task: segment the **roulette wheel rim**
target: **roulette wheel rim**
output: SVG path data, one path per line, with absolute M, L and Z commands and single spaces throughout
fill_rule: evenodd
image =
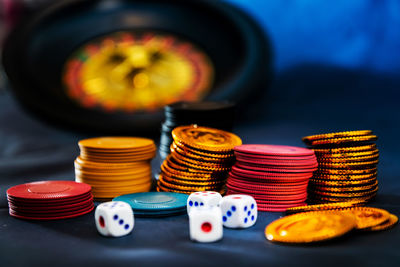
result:
M 157 8 L 150 9 L 149 4 L 158 7 L 162 1 L 145 1 L 125 0 L 113 2 L 109 0 L 72 0 L 55 3 L 25 18 L 13 31 L 6 42 L 3 51 L 3 64 L 14 94 L 24 108 L 45 120 L 59 126 L 83 130 L 97 131 L 113 133 L 134 133 L 155 132 L 158 128 L 163 115 L 161 111 L 150 113 L 145 112 L 132 114 L 124 113 L 110 113 L 82 108 L 65 96 L 63 89 L 59 86 L 61 82 L 61 73 L 54 78 L 50 75 L 34 75 L 47 72 L 35 70 L 34 64 L 38 59 L 27 58 L 29 53 L 47 41 L 43 39 L 43 32 L 53 30 L 47 26 L 51 22 L 63 23 L 56 19 L 57 15 L 66 14 L 61 19 L 68 20 L 69 15 L 79 17 L 79 14 L 95 10 L 106 23 L 109 17 L 100 10 L 114 11 L 118 9 L 118 5 L 139 6 L 138 11 L 145 10 L 147 15 L 157 19 L 158 23 L 165 21 L 165 14 L 157 13 Z M 184 40 L 188 40 L 202 48 L 211 59 L 214 64 L 216 71 L 215 83 L 211 90 L 204 100 L 216 101 L 225 100 L 237 101 L 239 104 L 257 94 L 269 84 L 271 70 L 271 56 L 268 43 L 262 31 L 253 20 L 241 11 L 227 3 L 220 1 L 190 1 L 174 0 L 162 5 L 171 9 L 178 8 L 188 16 L 196 9 L 209 12 L 202 16 L 222 25 L 229 25 L 232 31 L 224 37 L 226 41 L 221 46 L 226 50 L 223 45 L 228 43 L 229 39 L 237 37 L 237 51 L 240 52 L 233 69 L 222 68 L 223 62 L 223 56 L 218 55 L 222 50 L 215 51 L 209 48 L 216 44 L 205 44 L 211 40 L 204 41 L 199 37 L 188 36 L 188 31 L 176 28 L 179 21 L 172 20 L 171 25 L 156 26 L 152 25 L 137 25 L 129 12 L 135 12 L 134 8 L 129 11 L 124 25 L 113 25 L 106 29 L 92 29 L 97 32 L 85 37 L 81 37 L 80 43 L 67 49 L 70 55 L 81 45 L 101 36 L 121 31 L 148 30 L 152 32 L 172 33 Z M 59 60 L 63 65 L 68 58 L 65 51 L 63 61 Z M 217 26 L 208 28 L 210 34 Z M 63 39 L 58 36 L 53 43 Z M 201 24 L 192 24 L 196 26 Z

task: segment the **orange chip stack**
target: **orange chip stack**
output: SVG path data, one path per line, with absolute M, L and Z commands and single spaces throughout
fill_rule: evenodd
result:
M 314 152 L 317 158 L 318 164 L 318 169 L 310 180 L 308 188 L 308 202 L 318 204 L 334 202 L 355 202 L 364 203 L 373 199 L 376 195 L 378 190 L 377 167 L 379 160 L 379 151 L 375 143 L 377 136 L 370 130 L 359 130 L 357 131 L 350 131 L 321 134 L 304 137 L 303 140 Z
M 101 137 L 82 140 L 79 143 L 81 153 L 75 161 L 75 171 L 76 181 L 86 183 L 92 186 L 92 191 L 93 195 L 96 200 L 107 200 L 125 194 L 150 191 L 151 185 L 151 168 L 150 161 L 154 158 L 156 149 L 154 142 L 150 139 L 134 137 Z

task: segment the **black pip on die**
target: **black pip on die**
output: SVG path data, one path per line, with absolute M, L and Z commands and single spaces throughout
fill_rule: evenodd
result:
M 113 201 L 100 204 L 96 209 L 95 214 L 95 221 L 98 232 L 102 235 L 107 236 L 118 237 L 123 236 L 129 234 L 132 230 L 134 226 L 134 217 L 132 209 L 129 204 L 121 201 Z

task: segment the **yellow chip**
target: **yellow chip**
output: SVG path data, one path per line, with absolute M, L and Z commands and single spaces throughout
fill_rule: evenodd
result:
M 84 148 L 105 149 L 126 149 L 137 150 L 142 148 L 146 148 L 154 146 L 153 140 L 145 138 L 133 137 L 100 137 L 96 138 L 92 138 L 79 141 L 79 146 Z

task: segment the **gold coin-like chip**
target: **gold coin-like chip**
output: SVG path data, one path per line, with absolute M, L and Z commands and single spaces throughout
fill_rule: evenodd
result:
M 353 201 L 365 203 L 369 201 L 370 201 L 376 197 L 376 192 L 372 193 L 367 195 L 361 196 L 356 197 L 356 196 L 339 197 L 327 196 L 323 196 L 315 194 L 309 194 L 308 198 L 309 202 L 317 204 L 333 203 L 340 202 L 348 202 L 350 201 L 355 202 Z
M 378 160 L 379 159 L 379 155 L 377 152 L 376 154 L 368 155 L 369 156 L 351 157 L 330 157 L 322 156 L 318 157 L 319 162 L 330 163 L 340 163 L 344 164 L 349 163 L 356 163 L 361 162 Z
M 311 184 L 309 185 L 309 189 L 319 192 L 330 193 L 330 192 L 335 193 L 335 192 L 340 193 L 361 193 L 365 191 L 373 190 L 377 187 L 378 183 L 377 179 L 371 184 L 364 185 L 358 186 L 354 185 L 348 186 L 329 186 L 323 185 Z
M 390 214 L 390 216 L 388 220 L 378 225 L 368 228 L 367 228 L 364 230 L 371 231 L 380 231 L 392 228 L 393 227 L 398 223 L 398 218 L 396 215 Z
M 354 153 L 368 151 L 372 151 L 377 149 L 376 144 L 368 144 L 366 145 L 358 145 L 343 147 L 322 148 L 312 148 L 316 155 L 321 154 L 341 154 Z
M 337 210 L 348 209 L 356 206 L 360 206 L 363 205 L 363 202 L 355 202 L 351 201 L 349 202 L 342 202 L 334 203 L 322 204 L 308 205 L 289 208 L 286 210 L 286 214 L 294 214 L 302 212 L 316 211 L 333 210 Z
M 182 126 L 175 128 L 172 132 L 173 139 L 180 143 L 186 144 L 191 147 L 205 150 L 211 152 L 216 152 L 231 151 L 235 147 L 241 145 L 242 143 L 241 139 L 236 135 L 232 133 L 212 128 L 198 126 L 196 125 L 191 125 L 189 126 Z
M 372 131 L 370 130 L 358 130 L 354 131 L 348 131 L 331 133 L 314 135 L 308 136 L 303 138 L 302 140 L 306 143 L 311 143 L 312 141 L 324 139 L 343 138 L 347 137 L 351 137 L 368 135 L 372 134 Z
M 265 235 L 268 240 L 276 242 L 295 243 L 308 243 L 326 240 L 341 236 L 356 227 L 356 220 L 354 215 L 343 213 L 339 211 L 315 211 L 311 212 L 308 212 L 291 215 L 278 219 L 267 226 L 265 230 Z
M 348 163 L 331 163 L 322 161 L 318 161 L 318 164 L 320 168 L 324 168 L 341 169 L 359 169 L 361 168 L 373 166 L 378 164 L 380 162 L 377 160 L 373 160 L 369 161 L 364 161 Z
M 390 213 L 385 210 L 376 208 L 368 207 L 356 207 L 349 210 L 344 211 L 346 212 L 350 212 L 355 216 L 357 223 L 356 228 L 359 229 L 365 229 L 380 225 L 381 224 L 390 218 Z
M 340 138 L 327 139 L 323 139 L 312 141 L 311 141 L 309 145 L 312 146 L 316 146 L 335 145 L 341 145 L 349 143 L 360 143 L 362 144 L 372 142 L 377 140 L 378 139 L 376 135 L 372 135 L 358 136 L 352 136 Z
M 318 170 L 314 173 L 317 175 L 321 174 L 326 175 L 363 175 L 375 173 L 377 172 L 377 167 L 375 166 L 370 166 L 360 169 L 334 169 L 326 168 L 319 166 Z
M 363 157 L 374 156 L 379 155 L 379 150 L 377 149 L 370 150 L 357 152 L 336 152 L 338 153 L 330 152 L 318 152 L 315 148 L 314 150 L 315 154 L 318 158 L 322 158 L 327 160 L 346 159 L 351 159 L 357 157 Z

